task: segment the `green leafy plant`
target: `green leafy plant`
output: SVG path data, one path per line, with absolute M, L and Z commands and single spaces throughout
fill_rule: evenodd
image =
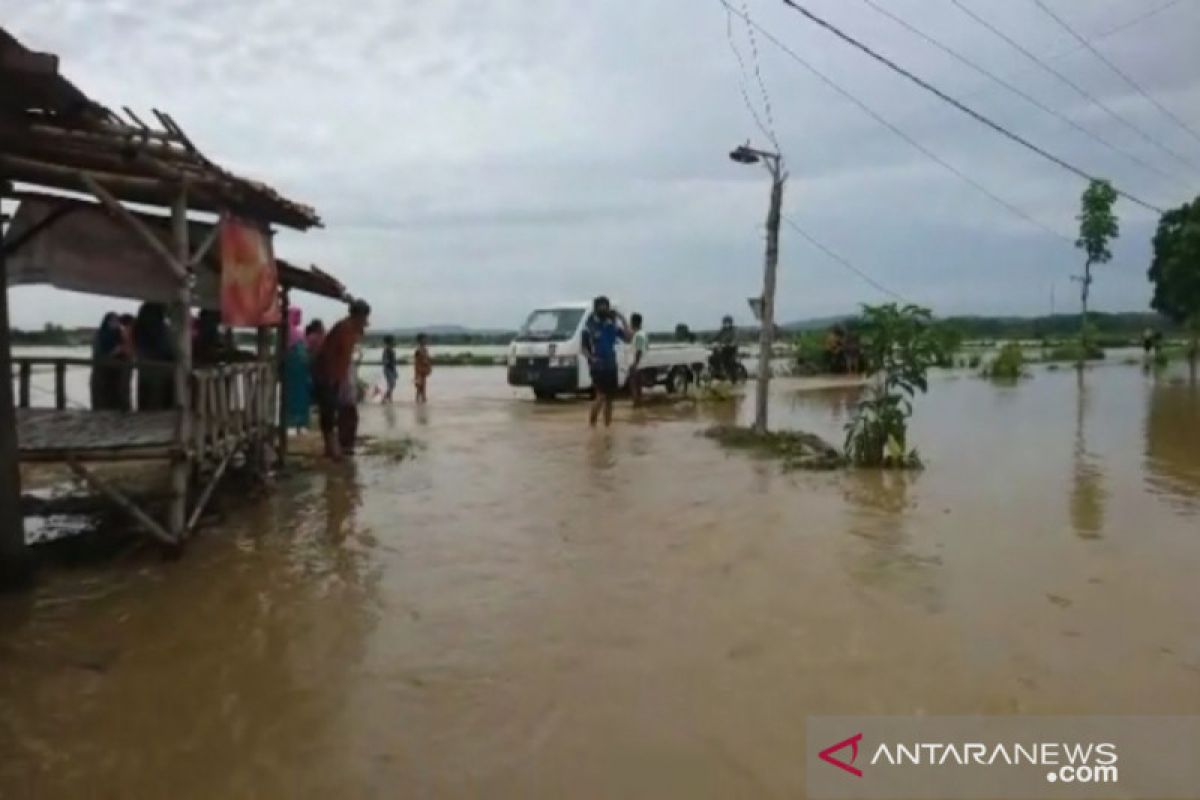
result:
M 793 340 L 793 374 L 803 376 L 820 374 L 826 371 L 825 333 L 819 331 L 806 331 L 798 334 Z
M 848 460 L 857 466 L 902 468 L 920 466 L 920 461 L 915 449 L 909 450 L 907 440 L 907 423 L 912 411 L 911 400 L 917 392 L 927 392 L 927 370 L 944 358 L 942 341 L 933 326 L 931 311 L 918 306 L 890 303 L 877 306 L 864 305 L 859 325 L 862 337 L 864 362 L 871 365 L 873 379 L 858 407 L 856 415 L 846 426 L 845 452 Z
M 1010 342 L 1001 347 L 996 357 L 983 370 L 983 376 L 996 380 L 1016 380 L 1026 375 L 1024 351 L 1017 342 Z
M 1110 262 L 1112 255 L 1108 243 L 1119 236 L 1119 225 L 1117 217 L 1111 212 L 1118 195 L 1112 184 L 1108 180 L 1093 179 L 1081 196 L 1081 211 L 1077 218 L 1080 224 L 1076 247 L 1084 251 L 1086 256 L 1083 275 L 1080 279 L 1082 312 L 1080 334 L 1080 348 L 1085 354 L 1089 349 L 1088 302 L 1092 278 L 1092 265 Z
M 1166 212 L 1161 217 L 1153 242 L 1153 257 L 1148 276 L 1155 287 L 1151 306 L 1174 322 L 1183 325 L 1188 331 L 1190 339 L 1189 358 L 1194 360 L 1200 352 L 1200 196 L 1192 202 Z

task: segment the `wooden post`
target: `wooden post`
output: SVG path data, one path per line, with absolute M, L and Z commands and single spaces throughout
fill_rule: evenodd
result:
M 277 414 L 278 428 L 277 458 L 280 469 L 285 465 L 288 438 L 287 415 L 288 389 L 287 385 L 286 364 L 289 349 L 290 309 L 290 291 L 284 286 L 281 290 L 281 320 L 278 333 L 276 368 L 279 389 Z
M 174 445 L 175 452 L 171 466 L 171 497 L 167 529 L 177 543 L 181 542 L 186 532 L 188 489 L 190 470 L 190 435 L 191 415 L 190 378 L 192 362 L 190 306 L 191 302 L 191 273 L 186 273 L 179 282 L 175 301 L 172 305 L 172 332 L 175 338 L 176 360 L 174 374 L 175 398 L 177 417 Z M 174 256 L 178 264 L 188 264 L 190 251 L 187 217 L 187 185 L 181 185 L 172 208 L 172 221 Z
M 0 214 L 0 372 L 3 376 L 0 386 L 0 589 L 27 585 L 33 573 L 33 560 L 26 544 L 20 499 L 21 491 L 16 420 L 12 390 L 10 336 L 7 297 L 8 288 L 3 242 L 7 218 Z
M 31 399 L 30 394 L 32 365 L 30 361 L 22 360 L 19 366 L 19 404 L 20 408 L 27 409 L 31 407 Z
M 772 177 L 772 184 L 770 204 L 767 220 L 767 239 L 764 271 L 759 356 L 759 372 L 756 389 L 754 430 L 762 435 L 768 430 L 768 401 L 772 348 L 774 333 L 774 315 L 781 206 L 785 177 L 778 156 L 766 158 Z
M 54 366 L 55 384 L 55 406 L 57 410 L 64 410 L 67 404 L 66 389 L 66 363 L 60 360 L 55 362 Z

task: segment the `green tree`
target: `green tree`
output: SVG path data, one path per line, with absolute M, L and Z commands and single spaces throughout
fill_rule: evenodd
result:
M 1091 270 L 1093 265 L 1107 263 L 1113 258 L 1108 243 L 1119 236 L 1118 218 L 1113 214 L 1112 209 L 1118 195 L 1111 183 L 1107 180 L 1093 179 L 1081 196 L 1081 213 L 1076 217 L 1080 224 L 1079 237 L 1074 245 L 1086 253 L 1085 269 L 1081 281 L 1082 314 L 1080 335 L 1081 339 L 1081 364 L 1089 349 L 1088 334 L 1088 302 L 1092 280 Z
M 1163 213 L 1153 240 L 1153 257 L 1148 275 L 1155 288 L 1150 306 L 1178 324 L 1184 325 L 1191 333 L 1190 359 L 1196 359 L 1200 335 L 1200 196 L 1192 202 Z
M 918 306 L 891 303 L 878 306 L 865 305 L 858 326 L 862 339 L 864 361 L 872 371 L 873 380 L 853 419 L 846 426 L 845 456 L 858 466 L 885 467 L 919 466 L 916 450 L 909 450 L 907 444 L 907 421 L 912 412 L 911 397 L 927 391 L 927 371 L 942 358 L 942 337 L 933 323 L 930 310 Z

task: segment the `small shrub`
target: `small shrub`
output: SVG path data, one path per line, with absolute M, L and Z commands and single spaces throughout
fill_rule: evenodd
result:
M 1019 343 L 1009 342 L 1002 347 L 994 360 L 983 369 L 983 376 L 991 379 L 1016 380 L 1026 375 L 1024 353 Z
M 941 338 L 932 326 L 932 316 L 929 310 L 911 304 L 901 307 L 894 303 L 877 306 L 864 305 L 861 322 L 865 362 L 874 368 L 874 381 L 859 404 L 857 414 L 846 425 L 845 453 L 848 459 L 857 466 L 898 468 L 919 466 L 920 462 L 915 450 L 909 451 L 906 439 L 908 418 L 912 412 L 911 398 L 918 392 L 927 392 L 927 370 L 943 358 Z

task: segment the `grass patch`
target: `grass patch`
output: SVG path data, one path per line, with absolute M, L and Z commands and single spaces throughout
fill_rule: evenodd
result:
M 837 469 L 846 466 L 846 460 L 838 450 L 815 434 L 799 431 L 789 431 L 758 433 L 749 428 L 729 425 L 716 425 L 704 431 L 703 435 L 727 448 L 751 451 L 764 457 L 780 459 L 785 469 L 823 470 Z

